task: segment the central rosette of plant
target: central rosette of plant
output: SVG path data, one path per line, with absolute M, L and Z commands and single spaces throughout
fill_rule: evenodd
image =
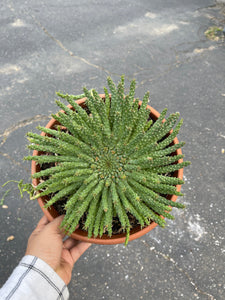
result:
M 124 172 L 125 170 L 124 166 L 127 160 L 125 156 L 120 154 L 119 152 L 118 154 L 116 150 L 111 150 L 106 147 L 105 146 L 103 153 L 101 153 L 101 155 L 95 157 L 95 161 L 97 161 L 90 167 L 94 170 L 96 170 L 96 174 L 98 174 L 101 180 L 102 179 L 109 180 L 121 178 L 121 176 L 124 176 Z
M 100 97 L 98 93 L 94 90 L 89 91 L 84 87 L 84 94 L 78 96 L 57 94 L 62 98 L 68 101 L 71 107 L 66 106 L 62 101 L 55 101 L 62 110 L 58 114 L 52 115 L 58 124 L 52 128 L 38 127 L 45 135 L 41 136 L 35 133 L 27 133 L 31 143 L 27 148 L 39 151 L 39 155 L 26 157 L 27 160 L 35 160 L 42 170 L 31 176 L 39 179 L 39 184 L 35 188 L 36 194 L 33 199 L 44 196 L 49 196 L 45 206 L 47 208 L 64 199 L 66 214 L 61 225 L 69 235 L 73 232 L 82 218 L 86 220 L 82 229 L 88 231 L 88 237 L 101 237 L 104 233 L 111 236 L 114 219 L 119 220 L 121 228 L 126 234 L 126 245 L 128 241 L 131 229 L 130 216 L 134 217 L 142 228 L 154 221 L 164 228 L 165 222 L 163 217 L 174 218 L 169 213 L 172 205 L 181 209 L 184 205 L 168 200 L 166 195 L 183 195 L 177 191 L 176 186 L 182 184 L 182 180 L 173 176 L 173 172 L 189 164 L 189 162 L 178 162 L 184 155 L 175 155 L 176 150 L 182 147 L 185 143 L 174 144 L 173 142 L 182 124 L 182 119 L 178 123 L 179 113 L 172 114 L 165 120 L 166 110 L 165 108 L 157 120 L 150 119 L 150 111 L 147 106 L 149 99 L 149 93 L 146 93 L 141 104 L 138 99 L 134 100 L 135 92 L 135 81 L 132 81 L 128 95 L 124 95 L 124 76 L 116 87 L 110 77 L 108 80 L 111 96 L 105 87 L 105 97 Z M 81 107 L 75 100 L 82 98 L 86 96 L 85 107 Z

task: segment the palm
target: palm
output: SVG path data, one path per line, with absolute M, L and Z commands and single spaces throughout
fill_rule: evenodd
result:
M 39 222 L 36 228 L 31 235 L 28 241 L 26 255 L 32 255 L 38 257 L 47 263 L 64 281 L 67 285 L 70 281 L 73 267 L 74 264 L 85 251 L 89 248 L 91 244 L 83 242 L 78 241 L 71 238 L 68 238 L 63 242 L 65 235 L 59 228 L 59 226 L 63 218 L 63 216 L 58 217 L 49 223 L 49 222 L 46 216 L 43 216 Z

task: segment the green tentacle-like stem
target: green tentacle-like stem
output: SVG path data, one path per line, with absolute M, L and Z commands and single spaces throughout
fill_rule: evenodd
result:
M 184 156 L 175 152 L 183 146 L 183 142 L 174 145 L 173 141 L 179 132 L 183 120 L 178 121 L 179 113 L 172 114 L 165 120 L 167 109 L 164 109 L 158 119 L 154 122 L 149 116 L 150 112 L 147 106 L 149 99 L 149 93 L 145 94 L 141 106 L 138 99 L 134 100 L 135 92 L 135 79 L 131 83 L 128 95 L 124 95 L 124 75 L 117 85 L 108 77 L 109 90 L 104 87 L 105 95 L 104 100 L 98 95 L 97 91 L 84 89 L 84 94 L 75 96 L 61 93 L 56 94 L 69 103 L 73 109 L 68 108 L 60 99 L 55 102 L 62 111 L 52 116 L 59 124 L 52 128 L 38 127 L 44 134 L 28 133 L 29 149 L 40 151 L 40 155 L 26 157 L 25 160 L 34 160 L 40 167 L 40 171 L 31 176 L 40 180 L 32 200 L 44 195 L 50 197 L 45 206 L 49 207 L 58 201 L 65 201 L 66 214 L 61 225 L 68 234 L 72 234 L 83 218 L 83 229 L 88 231 L 88 237 L 100 237 L 105 233 L 112 237 L 113 232 L 112 228 L 115 217 L 120 224 L 122 229 L 126 234 L 125 244 L 127 244 L 132 230 L 129 215 L 133 216 L 141 227 L 148 226 L 153 220 L 164 228 L 165 224 L 163 217 L 173 219 L 173 215 L 170 215 L 171 207 L 184 208 L 183 204 L 173 202 L 167 199 L 167 195 L 182 195 L 175 187 L 185 182 L 181 179 L 172 176 L 174 172 L 190 164 L 190 162 L 182 161 Z M 85 108 L 80 106 L 74 101 L 86 96 Z

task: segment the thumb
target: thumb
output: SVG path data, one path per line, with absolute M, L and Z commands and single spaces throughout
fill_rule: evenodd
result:
M 60 224 L 61 224 L 64 218 L 64 215 L 60 215 L 62 216 L 59 216 L 52 221 L 53 222 L 48 223 L 46 227 L 53 232 L 56 233 L 60 234 L 62 237 L 63 238 L 65 237 L 65 233 L 63 229 L 64 228 L 60 228 Z
M 43 229 L 49 222 L 46 216 L 44 215 L 40 220 L 37 225 L 34 231 L 32 232 L 37 233 L 43 230 Z

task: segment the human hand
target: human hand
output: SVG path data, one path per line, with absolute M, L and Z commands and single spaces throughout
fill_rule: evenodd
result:
M 43 216 L 37 225 L 36 229 L 32 233 L 29 238 L 25 255 L 32 255 L 37 257 L 41 259 L 47 263 L 63 280 L 67 285 L 71 279 L 72 271 L 74 264 L 85 251 L 89 248 L 91 244 L 89 243 L 79 241 L 69 238 L 63 242 L 63 239 L 65 235 L 59 227 L 63 219 L 63 216 L 59 216 L 51 222 L 49 222 L 46 216 Z

